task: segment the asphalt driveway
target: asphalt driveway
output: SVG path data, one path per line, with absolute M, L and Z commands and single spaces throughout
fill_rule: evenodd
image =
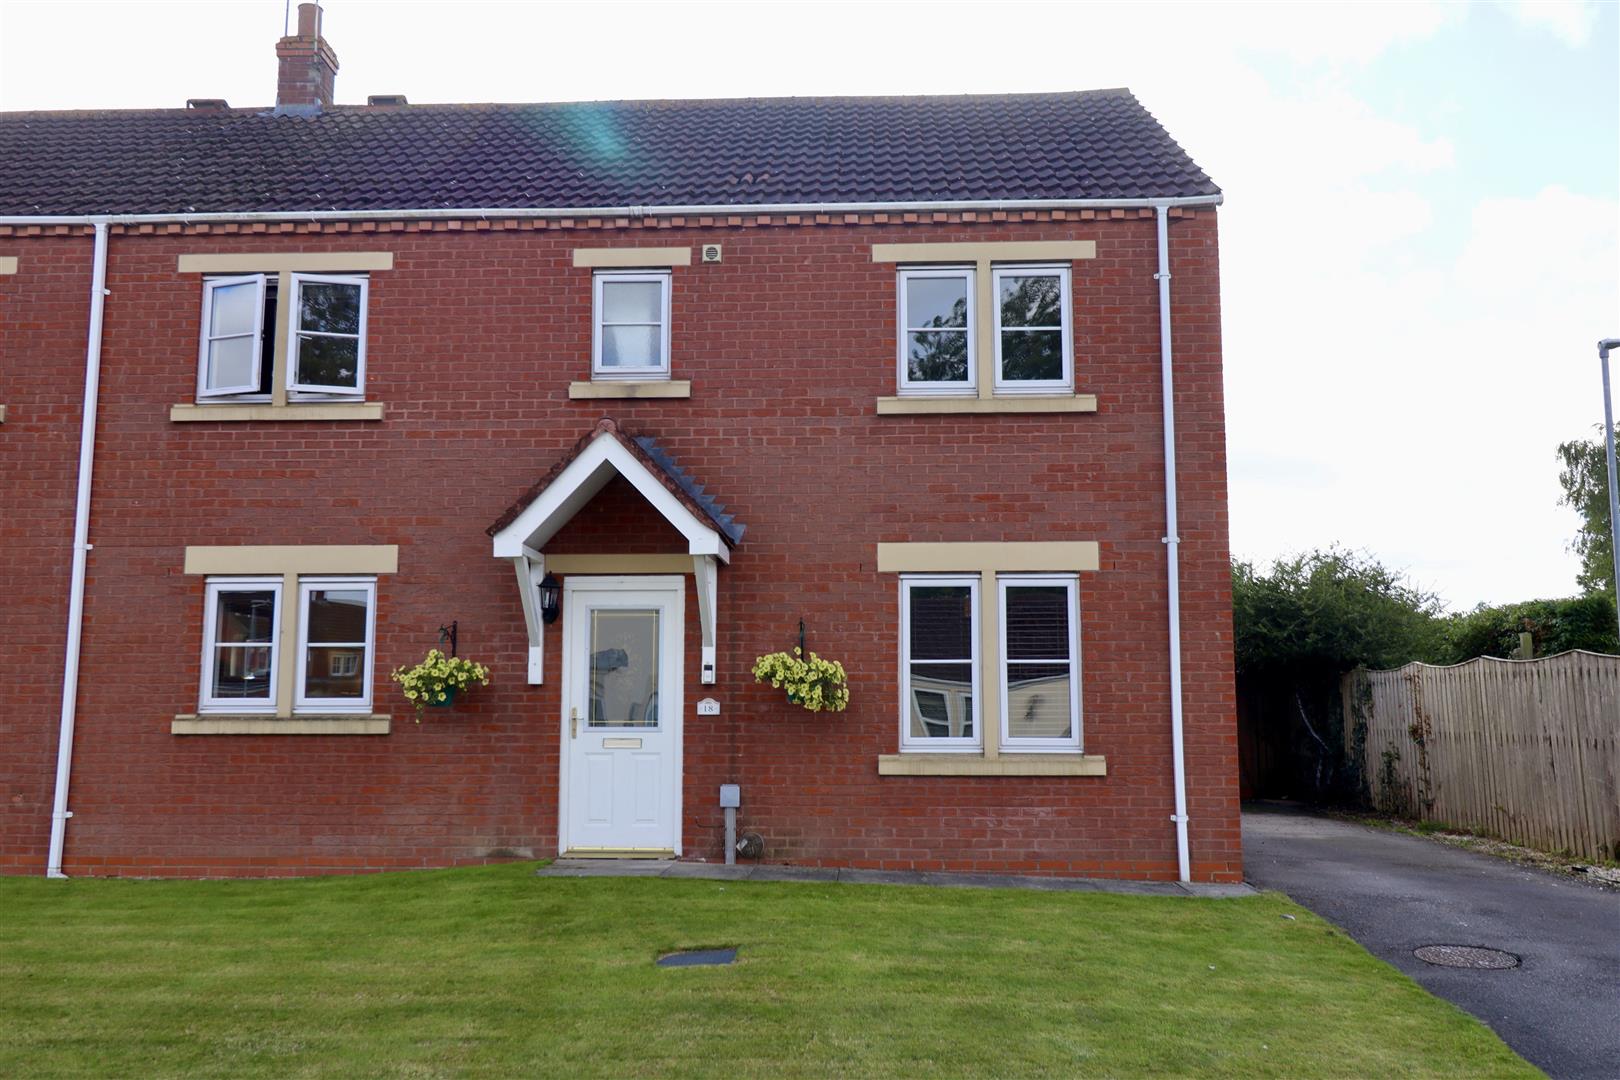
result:
M 1556 1078 L 1614 1078 L 1620 1075 L 1620 893 L 1420 838 L 1271 806 L 1249 806 L 1243 815 L 1246 878 L 1258 887 L 1280 891 L 1348 932 L 1356 941 L 1427 988 L 1485 1021 L 1518 1053 Z M 1518 954 L 1522 965 L 1506 970 L 1478 970 L 1433 966 L 1415 957 L 1412 950 L 1430 944 L 1483 946 Z

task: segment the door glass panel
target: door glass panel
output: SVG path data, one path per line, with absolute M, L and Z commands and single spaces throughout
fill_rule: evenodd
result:
M 589 727 L 654 728 L 658 727 L 660 613 L 655 609 L 597 609 L 591 611 L 589 654 L 590 684 Z

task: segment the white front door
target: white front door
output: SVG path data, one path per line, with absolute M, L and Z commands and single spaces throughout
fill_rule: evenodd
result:
M 564 586 L 563 774 L 561 778 L 561 849 L 565 852 L 610 851 L 680 854 L 681 734 L 685 588 L 683 577 L 634 576 L 609 578 L 569 576 Z

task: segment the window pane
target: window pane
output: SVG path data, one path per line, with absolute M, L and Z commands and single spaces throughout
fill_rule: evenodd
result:
M 966 278 L 908 277 L 906 283 L 907 329 L 938 327 L 966 328 L 968 300 Z
M 915 660 L 970 660 L 975 655 L 972 638 L 971 592 L 967 586 L 933 586 L 915 585 L 909 587 L 910 607 L 910 659 Z
M 1043 664 L 1009 663 L 1007 667 L 1008 693 L 1008 708 L 1007 729 L 1011 738 L 1067 738 L 1073 735 L 1073 718 L 1070 707 L 1070 670 L 1068 664 Z
M 360 307 L 361 287 L 357 284 L 305 283 L 300 286 L 299 324 L 301 329 L 326 333 L 356 334 L 360 332 Z
M 999 278 L 1000 288 L 1001 327 L 1061 327 L 1061 277 L 1054 275 L 1004 275 Z
M 216 698 L 269 701 L 271 695 L 270 671 L 272 647 L 267 645 L 253 645 L 237 646 L 222 645 L 216 647 L 210 695 Z
M 591 614 L 590 675 L 591 700 L 588 721 L 590 727 L 658 727 L 659 615 L 658 610 L 593 610 Z
M 1006 646 L 1008 659 L 1068 660 L 1070 654 L 1068 588 L 1061 586 L 1021 586 L 1007 588 L 1005 592 Z
M 910 738 L 970 738 L 974 734 L 971 698 L 972 682 L 972 668 L 970 664 L 914 664 L 910 668 L 911 699 L 907 726 Z
M 235 285 L 216 287 L 212 290 L 211 326 L 209 330 L 209 337 L 236 334 L 251 334 L 254 329 L 259 292 L 257 283 L 244 283 Z
M 602 286 L 602 320 L 604 324 L 619 323 L 662 323 L 662 284 L 657 282 L 603 281 Z
M 306 666 L 304 690 L 304 697 L 314 699 L 337 698 L 361 699 L 364 695 L 364 682 L 365 648 L 350 646 L 310 646 L 306 651 Z
M 602 350 L 601 363 L 603 367 L 662 367 L 661 349 L 662 343 L 660 327 L 616 326 L 603 326 L 602 331 Z
M 255 359 L 260 350 L 260 341 L 250 335 L 212 341 L 209 345 L 206 385 L 208 389 L 227 387 L 252 386 L 257 382 L 254 369 Z
M 950 382 L 965 383 L 968 378 L 967 349 L 968 337 L 965 331 L 936 331 L 932 332 L 912 332 L 908 334 L 907 379 L 912 382 Z
M 1002 378 L 1006 381 L 1035 380 L 1059 380 L 1063 378 L 1062 348 L 1062 331 L 1003 331 L 1002 336 Z
M 255 591 L 219 591 L 217 595 L 214 633 L 216 643 L 272 642 L 275 608 L 275 593 L 271 590 Z
M 306 641 L 312 644 L 365 642 L 367 636 L 369 590 L 336 588 L 309 590 L 306 613 Z
M 359 374 L 359 343 L 357 338 L 312 337 L 299 335 L 297 383 L 304 385 L 357 388 Z

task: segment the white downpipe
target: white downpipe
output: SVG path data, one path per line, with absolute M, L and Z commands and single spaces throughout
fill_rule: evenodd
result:
M 1175 821 L 1179 875 L 1181 881 L 1190 881 L 1190 866 L 1184 744 L 1179 571 L 1179 546 L 1174 398 L 1173 353 L 1171 320 L 1170 265 L 1168 239 L 1168 203 L 1156 206 L 1157 230 L 1159 306 L 1160 318 L 1166 513 L 1166 534 L 1163 539 L 1167 555 L 1169 661 L 1175 810 L 1171 820 Z
M 47 876 L 61 879 L 66 825 L 71 814 L 67 807 L 72 758 L 82 634 L 82 618 L 88 553 L 91 548 L 88 538 L 94 446 L 100 370 L 109 223 L 104 218 L 93 221 L 95 229 L 84 396 L 81 433 L 63 688 Z
M 492 219 L 640 217 L 680 215 L 710 215 L 927 212 L 964 211 L 1011 211 L 1063 209 L 1143 209 L 1167 207 L 1220 206 L 1222 195 L 1167 198 L 1003 200 L 965 200 L 894 202 L 650 205 L 591 207 L 504 208 L 500 207 L 446 208 L 406 208 L 391 210 L 331 210 L 80 215 L 0 215 L 0 226 L 27 226 L 91 224 L 176 224 L 226 222 L 356 221 L 361 220 L 488 218 Z

